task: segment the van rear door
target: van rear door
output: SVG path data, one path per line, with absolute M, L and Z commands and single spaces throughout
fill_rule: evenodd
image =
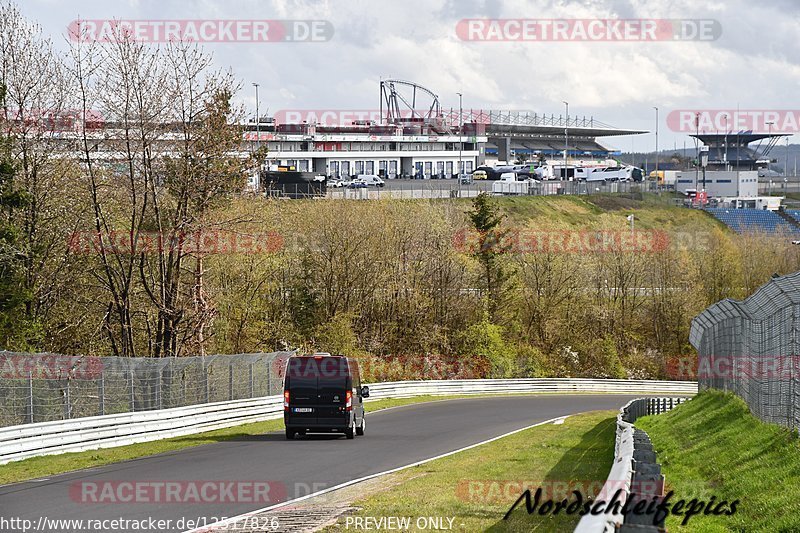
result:
M 346 357 L 324 357 L 317 360 L 318 366 L 318 388 L 319 396 L 318 400 L 317 421 L 318 425 L 342 426 L 347 424 L 346 397 L 347 391 L 352 389 Z
M 289 413 L 292 424 L 302 425 L 303 423 L 316 424 L 317 420 L 318 380 L 318 368 L 316 362 L 313 358 L 299 357 L 289 357 L 287 371 L 287 377 L 289 385 L 288 390 L 290 395 L 289 404 L 290 402 Z

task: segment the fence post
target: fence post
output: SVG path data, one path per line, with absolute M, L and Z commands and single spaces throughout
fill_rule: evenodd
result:
M 28 375 L 28 407 L 29 411 L 28 416 L 28 422 L 33 424 L 34 420 L 34 414 L 33 391 L 33 384 L 32 371 L 29 370 Z
M 156 408 L 161 410 L 163 405 L 162 396 L 162 390 L 163 368 L 159 366 L 157 374 L 157 378 L 155 390 L 156 402 Z
M 71 409 L 70 386 L 70 379 L 66 379 L 66 387 L 64 390 L 64 402 L 65 400 L 64 409 L 64 416 L 66 420 L 71 418 Z
M 233 363 L 229 362 L 228 382 L 229 388 L 229 393 L 228 398 L 231 402 L 234 398 L 233 386 L 234 380 L 234 370 Z
M 253 399 L 254 395 L 254 388 L 253 371 L 253 367 L 254 363 L 250 362 L 248 366 L 248 372 L 249 388 L 248 397 Z
M 135 398 L 134 383 L 133 370 L 131 370 L 129 374 L 130 378 L 130 387 L 129 391 L 130 395 L 129 402 L 130 400 L 130 412 L 135 412 Z
M 105 415 L 104 396 L 105 389 L 104 376 L 104 368 L 101 367 L 101 371 L 98 386 L 98 399 L 99 403 L 98 407 L 99 411 L 99 415 Z
M 203 371 L 204 385 L 205 403 L 210 403 L 210 391 L 208 371 L 209 369 L 203 360 Z
M 186 406 L 186 388 L 187 370 L 185 366 L 182 370 L 181 379 L 181 387 L 180 406 Z

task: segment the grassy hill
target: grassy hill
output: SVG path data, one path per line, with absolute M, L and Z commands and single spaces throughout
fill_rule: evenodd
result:
M 666 414 L 639 419 L 635 424 L 650 435 L 666 478 L 666 491 L 674 490 L 674 500 L 695 498 L 707 501 L 714 495 L 718 501 L 740 500 L 737 511 L 733 516 L 696 515 L 682 528 L 680 517 L 670 516 L 666 524 L 669 531 L 762 531 L 781 532 L 800 531 L 800 441 L 795 433 L 775 425 L 765 423 L 752 416 L 746 404 L 736 396 L 718 391 L 707 391 Z

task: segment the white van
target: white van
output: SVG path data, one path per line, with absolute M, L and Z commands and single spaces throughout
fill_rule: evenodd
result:
M 385 181 L 376 175 L 370 175 L 362 174 L 352 181 L 367 184 L 365 185 L 370 186 L 385 187 Z

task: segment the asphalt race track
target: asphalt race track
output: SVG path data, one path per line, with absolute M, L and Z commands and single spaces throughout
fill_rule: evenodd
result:
M 175 527 L 178 519 L 201 520 L 191 527 L 201 526 L 212 517 L 231 517 L 372 474 L 392 469 L 470 445 L 551 418 L 593 410 L 618 409 L 634 395 L 561 395 L 475 398 L 416 404 L 368 414 L 366 435 L 350 440 L 328 436 L 305 436 L 290 442 L 279 432 L 216 443 L 85 470 L 0 487 L 0 518 L 30 519 L 36 526 L 43 515 L 49 519 L 172 519 L 171 531 L 191 529 Z M 270 481 L 270 496 L 278 496 L 278 501 L 254 502 L 248 494 L 235 503 L 203 502 L 168 502 L 159 497 L 159 503 L 139 502 L 87 503 L 83 502 L 86 487 L 119 487 L 120 482 L 178 482 L 239 482 L 250 488 L 253 482 Z M 127 498 L 133 492 L 116 490 Z

